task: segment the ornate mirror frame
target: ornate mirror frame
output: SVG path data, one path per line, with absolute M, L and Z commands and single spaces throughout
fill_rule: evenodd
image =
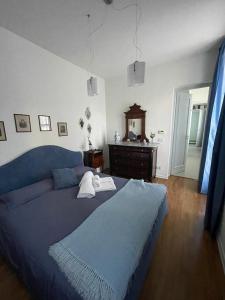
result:
M 125 116 L 126 127 L 126 131 L 125 135 L 123 139 L 123 141 L 127 141 L 128 137 L 129 130 L 129 126 L 128 125 L 129 119 L 141 119 L 141 136 L 140 141 L 143 142 L 144 138 L 148 143 L 149 141 L 150 140 L 146 137 L 145 130 L 145 123 L 146 111 L 145 111 L 140 108 L 142 106 L 135 104 L 132 106 L 130 106 L 130 110 L 126 112 L 124 112 Z

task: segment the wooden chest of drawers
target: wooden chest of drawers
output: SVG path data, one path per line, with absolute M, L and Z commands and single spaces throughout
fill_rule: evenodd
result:
M 144 179 L 148 181 L 152 181 L 156 174 L 157 154 L 157 147 L 143 146 L 139 146 L 127 145 L 127 143 L 121 143 L 119 144 L 109 144 L 110 171 L 112 175 L 120 176 L 122 177 L 129 178 Z

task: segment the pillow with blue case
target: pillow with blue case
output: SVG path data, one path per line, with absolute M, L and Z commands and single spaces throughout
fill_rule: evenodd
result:
M 80 176 L 78 175 L 77 174 L 74 168 L 64 168 L 62 169 L 54 169 L 53 168 L 52 173 L 54 184 L 54 188 L 55 190 L 60 189 L 72 187 L 80 184 Z
M 37 198 L 44 194 L 53 190 L 53 183 L 52 179 L 48 178 L 50 179 L 45 179 L 27 186 L 9 192 L 4 194 L 0 195 L 0 204 L 4 204 L 9 209 L 13 209 L 28 202 Z

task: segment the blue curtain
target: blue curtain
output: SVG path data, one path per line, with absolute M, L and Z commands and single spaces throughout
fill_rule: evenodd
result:
M 202 152 L 202 156 L 200 168 L 199 181 L 199 189 L 201 193 L 207 194 L 208 190 L 210 169 L 211 167 L 211 162 L 214 143 L 218 124 L 222 106 L 223 100 L 225 93 L 225 39 L 220 48 L 215 71 L 208 108 L 208 113 L 205 130 L 205 134 Z
M 219 226 L 222 214 L 224 202 L 225 202 L 225 96 L 222 107 L 219 121 L 215 141 L 213 151 L 211 166 L 209 181 L 208 193 L 206 210 L 205 219 L 205 229 L 210 231 L 211 235 L 215 235 Z

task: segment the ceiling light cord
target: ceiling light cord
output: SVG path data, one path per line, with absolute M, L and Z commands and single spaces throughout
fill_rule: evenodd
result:
M 89 64 L 88 70 L 91 76 L 91 71 L 94 58 L 94 52 L 92 42 L 91 24 L 90 17 L 91 19 L 91 15 L 89 14 L 86 15 L 88 22 L 88 47 L 89 57 L 89 61 L 88 66 Z
M 138 0 L 135 0 L 135 3 L 131 3 L 119 8 L 115 6 L 114 1 L 111 6 L 114 10 L 118 11 L 122 11 L 125 10 L 130 7 L 135 7 L 135 32 L 133 38 L 133 44 L 135 48 L 135 57 L 137 61 L 139 55 L 139 57 L 143 56 L 143 55 L 142 51 L 138 45 L 138 36 L 139 26 L 141 21 L 142 15 L 142 10 L 139 4 L 138 5 Z M 121 0 L 120 3 L 122 2 Z
M 103 19 L 101 23 L 97 26 L 91 31 L 90 29 L 89 36 L 91 37 L 101 29 L 104 25 L 108 15 L 108 6 L 105 6 L 105 9 Z M 86 15 L 87 17 L 87 14 Z
M 120 8 L 116 7 L 113 3 L 112 5 L 112 8 L 117 11 L 122 11 L 130 7 L 136 6 L 136 4 L 130 3 L 132 4 L 128 4 Z
M 138 0 L 136 0 L 136 5 L 135 3 L 136 9 L 136 15 L 135 13 L 136 21 L 135 34 L 133 39 L 133 43 L 135 47 L 135 52 L 136 60 L 138 60 L 138 55 L 139 57 L 139 58 L 143 56 L 143 53 L 141 49 L 138 44 L 139 40 L 138 39 L 139 28 L 142 16 L 142 10 L 139 4 L 138 5 Z
M 136 0 L 136 21 L 135 34 L 135 38 L 136 50 L 136 54 L 135 52 L 136 56 L 136 61 L 138 57 L 137 58 L 138 54 L 138 1 Z

